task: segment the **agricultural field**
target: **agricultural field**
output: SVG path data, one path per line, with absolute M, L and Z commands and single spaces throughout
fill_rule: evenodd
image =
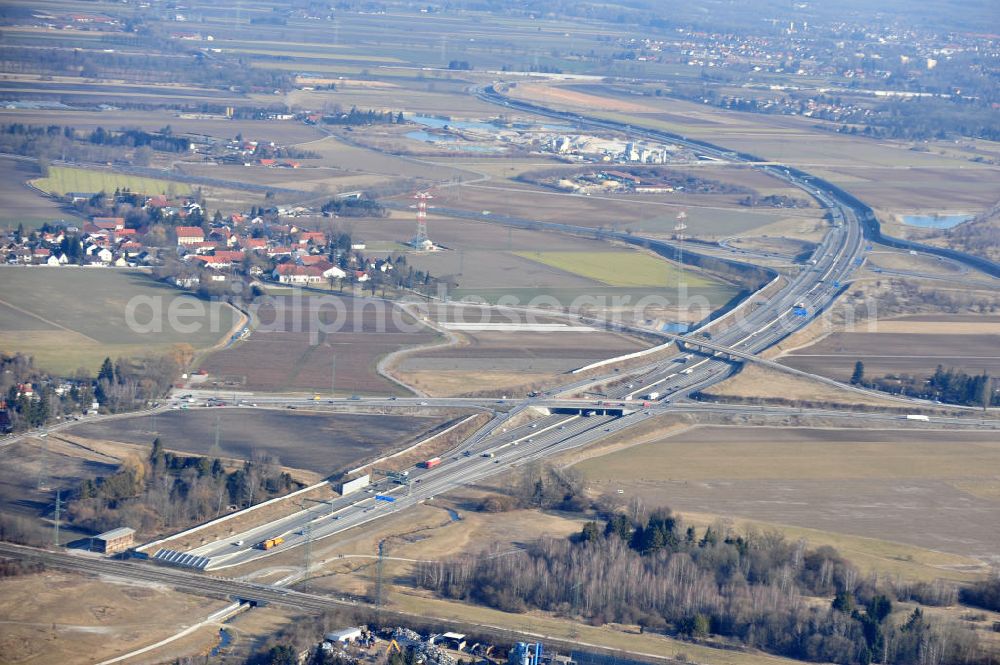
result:
M 112 193 L 117 189 L 125 189 L 146 194 L 167 194 L 171 196 L 186 195 L 191 193 L 191 187 L 184 183 L 105 171 L 51 166 L 47 176 L 32 181 L 33 185 L 50 194 L 61 196 L 71 192 L 93 193 L 100 192 Z
M 938 257 L 922 254 L 914 256 L 902 251 L 896 250 L 880 249 L 868 253 L 865 266 L 869 271 L 877 273 L 881 271 L 898 271 L 904 273 L 913 273 L 935 277 L 950 278 L 958 282 L 964 281 L 971 271 L 958 263 Z M 976 274 L 977 279 L 982 275 Z
M 947 210 L 975 213 L 992 205 L 1000 195 L 1000 167 L 974 161 L 975 154 L 956 152 L 953 144 L 939 143 L 912 150 L 910 145 L 839 135 L 819 128 L 820 123 L 803 118 L 731 112 L 701 104 L 655 96 L 636 98 L 629 90 L 601 84 L 554 85 L 547 83 L 520 84 L 510 91 L 516 97 L 593 113 L 606 118 L 666 130 L 799 167 L 838 184 L 876 208 L 888 212 L 941 212 L 942 201 L 947 201 Z M 963 176 L 957 180 L 953 177 L 956 169 L 961 169 Z
M 298 144 L 299 148 L 316 153 L 320 156 L 319 160 L 307 160 L 307 163 L 315 164 L 332 169 L 337 169 L 340 176 L 365 176 L 376 179 L 380 182 L 397 178 L 406 178 L 445 181 L 461 178 L 471 180 L 477 175 L 473 172 L 452 167 L 446 163 L 423 161 L 407 157 L 391 155 L 350 143 L 340 136 L 327 136 L 321 139 Z
M 56 662 L 72 665 L 99 662 L 162 640 L 202 620 L 226 605 L 228 601 L 178 592 L 163 585 L 129 582 L 112 578 L 100 578 L 49 569 L 43 572 L 0 580 L 0 613 L 6 618 L 0 646 L 4 662 L 34 665 Z M 207 652 L 217 641 L 217 627 L 199 632 L 198 640 L 187 639 L 172 646 L 183 645 L 193 652 Z
M 155 281 L 145 272 L 128 269 L 73 267 L 26 267 L 2 266 L 0 272 L 0 346 L 5 352 L 18 352 L 33 356 L 37 367 L 68 376 L 81 367 L 95 374 L 105 357 L 134 356 L 165 352 L 177 344 L 189 344 L 196 350 L 207 350 L 226 338 L 240 317 L 228 304 L 206 302 Z M 170 325 L 170 311 L 178 312 L 185 329 Z
M 367 255 L 384 255 L 396 252 L 405 253 L 408 265 L 448 281 L 451 285 L 448 295 L 453 299 L 471 298 L 488 302 L 514 298 L 522 306 L 543 297 L 550 307 L 552 297 L 565 306 L 595 298 L 611 307 L 616 299 L 632 304 L 647 295 L 664 296 L 674 300 L 677 282 L 674 264 L 630 248 L 615 247 L 603 242 L 548 232 L 510 228 L 491 222 L 442 217 L 428 214 L 428 231 L 432 240 L 445 250 L 434 252 L 414 252 L 403 243 L 413 236 L 415 223 L 412 213 L 393 211 L 387 219 L 340 219 L 302 218 L 318 228 L 345 229 L 360 242 L 368 244 Z M 583 274 L 578 274 L 534 259 L 539 247 L 547 248 L 542 254 L 567 252 L 585 257 L 590 255 L 631 256 L 647 266 L 662 265 L 668 279 L 659 286 L 656 282 L 640 286 L 613 286 Z M 689 286 L 688 297 L 711 308 L 721 307 L 738 293 L 738 289 L 699 271 L 685 270 L 684 280 Z M 705 314 L 691 314 L 699 318 Z
M 590 332 L 566 331 L 534 332 L 529 329 L 517 330 L 516 325 L 505 331 L 477 331 L 459 327 L 452 332 L 460 338 L 460 345 L 409 354 L 397 367 L 398 376 L 431 394 L 449 396 L 505 389 L 526 392 L 558 381 L 559 375 L 602 359 L 640 351 L 652 345 L 620 334 L 595 330 Z
M 938 365 L 961 370 L 971 374 L 987 373 L 994 376 L 1000 373 L 1000 316 L 914 315 L 877 321 L 876 332 L 833 332 L 811 345 L 790 351 L 779 358 L 782 363 L 795 368 L 844 381 L 849 380 L 857 360 L 864 362 L 866 377 L 875 378 L 888 374 L 905 374 L 930 377 Z
M 199 366 L 210 375 L 209 382 L 227 389 L 266 391 L 321 391 L 329 394 L 332 384 L 337 393 L 390 394 L 408 394 L 405 389 L 378 373 L 378 362 L 385 356 L 402 348 L 432 343 L 437 335 L 386 301 L 346 297 L 330 294 L 325 296 L 275 296 L 255 309 L 255 329 L 249 338 L 211 355 Z
M 912 430 L 828 429 L 706 426 L 687 429 L 675 435 L 583 461 L 574 467 L 584 474 L 593 491 L 612 492 L 622 489 L 626 498 L 639 495 L 647 505 L 668 505 L 678 511 L 742 517 L 769 523 L 906 544 L 929 550 L 985 560 L 994 556 L 1000 543 L 996 517 L 1000 512 L 1000 444 L 990 432 Z M 949 566 L 942 566 L 940 575 L 946 575 Z
M 495 214 L 508 215 L 525 219 L 562 223 L 586 227 L 611 229 L 655 236 L 672 236 L 678 212 L 687 211 L 688 236 L 709 240 L 738 235 L 746 235 L 785 220 L 808 221 L 812 227 L 820 224 L 821 212 L 818 208 L 787 210 L 744 207 L 710 196 L 676 194 L 623 196 L 609 195 L 580 196 L 520 183 L 499 182 L 482 184 L 468 184 L 442 191 L 435 203 L 441 206 L 473 211 L 488 210 Z
M 120 461 L 118 457 L 79 447 L 53 437 L 24 439 L 5 447 L 0 455 L 0 508 L 5 515 L 13 515 L 31 519 L 48 516 L 54 505 L 56 491 L 62 491 L 65 496 L 78 488 L 81 478 L 111 475 L 117 468 Z
M 519 252 L 518 255 L 555 268 L 591 279 L 609 286 L 623 287 L 640 286 L 673 286 L 682 278 L 691 287 L 705 287 L 718 283 L 692 271 L 679 270 L 675 264 L 654 256 L 634 251 L 576 252 L 552 251 L 537 251 L 535 252 Z
M 61 208 L 59 204 L 28 186 L 27 181 L 40 175 L 36 166 L 28 162 L 3 157 L 0 161 L 0 199 L 4 204 L 0 216 L 0 228 L 15 228 L 22 223 L 26 229 L 36 228 L 48 222 L 63 220 L 74 222 L 80 221 L 71 213 Z
M 441 424 L 441 418 L 407 416 L 340 414 L 327 414 L 271 409 L 220 408 L 175 410 L 154 417 L 144 416 L 77 425 L 68 431 L 68 435 L 99 441 L 112 441 L 147 446 L 158 436 L 166 449 L 186 453 L 241 460 L 251 459 L 255 453 L 278 456 L 283 466 L 310 471 L 325 476 L 351 468 L 366 459 L 370 459 L 418 440 Z M 215 441 L 217 429 L 219 440 L 217 447 Z

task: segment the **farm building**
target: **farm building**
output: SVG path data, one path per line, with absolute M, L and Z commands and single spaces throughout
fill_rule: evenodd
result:
M 93 538 L 93 542 L 96 546 L 98 551 L 107 554 L 112 554 L 124 551 L 128 549 L 134 545 L 134 540 L 135 530 L 128 527 L 120 527 L 100 534 Z

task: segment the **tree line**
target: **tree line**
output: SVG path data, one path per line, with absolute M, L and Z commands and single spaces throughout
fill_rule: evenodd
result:
M 366 197 L 333 199 L 322 205 L 321 211 L 327 215 L 334 215 L 338 217 L 386 217 L 388 213 L 385 207 L 376 200 Z
M 182 528 L 224 514 L 232 506 L 245 507 L 291 491 L 299 486 L 287 472 L 282 471 L 278 457 L 260 453 L 232 470 L 218 458 L 180 455 L 165 451 L 160 439 L 155 438 L 147 460 L 128 456 L 112 475 L 83 479 L 67 506 L 67 512 L 74 524 L 97 532 L 125 524 L 143 533 L 155 533 L 165 529 Z
M 938 365 L 933 375 L 927 378 L 904 375 L 891 374 L 872 380 L 866 378 L 864 362 L 857 360 L 849 383 L 918 398 L 935 400 L 949 404 L 987 407 L 1000 405 L 1000 395 L 993 389 L 994 379 L 985 372 L 977 375 L 971 375 L 963 371 L 952 368 L 945 369 L 942 365 Z
M 91 144 L 121 146 L 132 148 L 147 146 L 155 150 L 166 152 L 180 153 L 190 150 L 191 144 L 190 139 L 183 137 L 173 136 L 169 126 L 157 132 L 153 133 L 135 129 L 126 129 L 114 132 L 106 130 L 101 126 L 96 129 L 86 138 Z
M 382 124 L 401 124 L 405 122 L 402 112 L 382 111 L 377 111 L 373 109 L 362 111 L 355 106 L 346 113 L 336 113 L 322 117 L 322 123 L 327 124 L 352 126 Z
M 971 631 L 927 618 L 919 608 L 901 620 L 890 620 L 895 592 L 883 583 L 861 577 L 857 569 L 830 547 L 807 548 L 803 541 L 789 542 L 778 533 L 737 532 L 719 525 L 700 531 L 684 524 L 680 516 L 662 508 L 648 515 L 613 513 L 601 522 L 588 522 L 573 539 L 544 538 L 515 553 L 492 550 L 481 556 L 418 564 L 415 574 L 416 584 L 446 597 L 476 602 L 513 613 L 539 609 L 600 624 L 616 621 L 683 638 L 701 639 L 713 634 L 773 653 L 803 660 L 851 665 L 873 663 L 988 663 Z M 822 607 L 806 597 L 833 597 L 833 601 Z

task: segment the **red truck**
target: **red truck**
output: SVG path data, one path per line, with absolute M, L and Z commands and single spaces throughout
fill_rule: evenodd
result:
M 435 457 L 420 463 L 419 466 L 426 469 L 430 469 L 440 465 L 442 461 L 440 457 Z

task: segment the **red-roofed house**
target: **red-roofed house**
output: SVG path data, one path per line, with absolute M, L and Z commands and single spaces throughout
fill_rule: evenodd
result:
M 286 284 L 311 284 L 323 282 L 323 277 L 320 270 L 314 267 L 296 265 L 289 263 L 285 263 L 277 266 L 271 275 L 281 283 Z
M 204 235 L 202 230 L 200 227 L 188 226 L 177 226 L 176 231 L 177 241 L 178 245 L 190 245 L 196 243 L 200 243 L 204 241 Z
M 241 241 L 241 244 L 244 249 L 249 251 L 256 250 L 263 250 L 267 248 L 267 241 L 263 238 L 246 238 Z
M 220 257 L 234 263 L 242 261 L 245 255 L 244 251 L 228 250 L 218 250 L 214 253 L 215 257 Z
M 125 229 L 125 220 L 121 217 L 92 217 L 92 223 L 99 228 L 110 231 L 119 231 Z
M 219 255 L 205 256 L 200 255 L 193 257 L 193 260 L 200 262 L 207 267 L 215 268 L 218 269 L 231 267 L 232 261 L 228 257 L 218 256 Z
M 299 236 L 299 242 L 302 243 L 325 244 L 327 238 L 323 232 L 307 231 L 302 231 Z

